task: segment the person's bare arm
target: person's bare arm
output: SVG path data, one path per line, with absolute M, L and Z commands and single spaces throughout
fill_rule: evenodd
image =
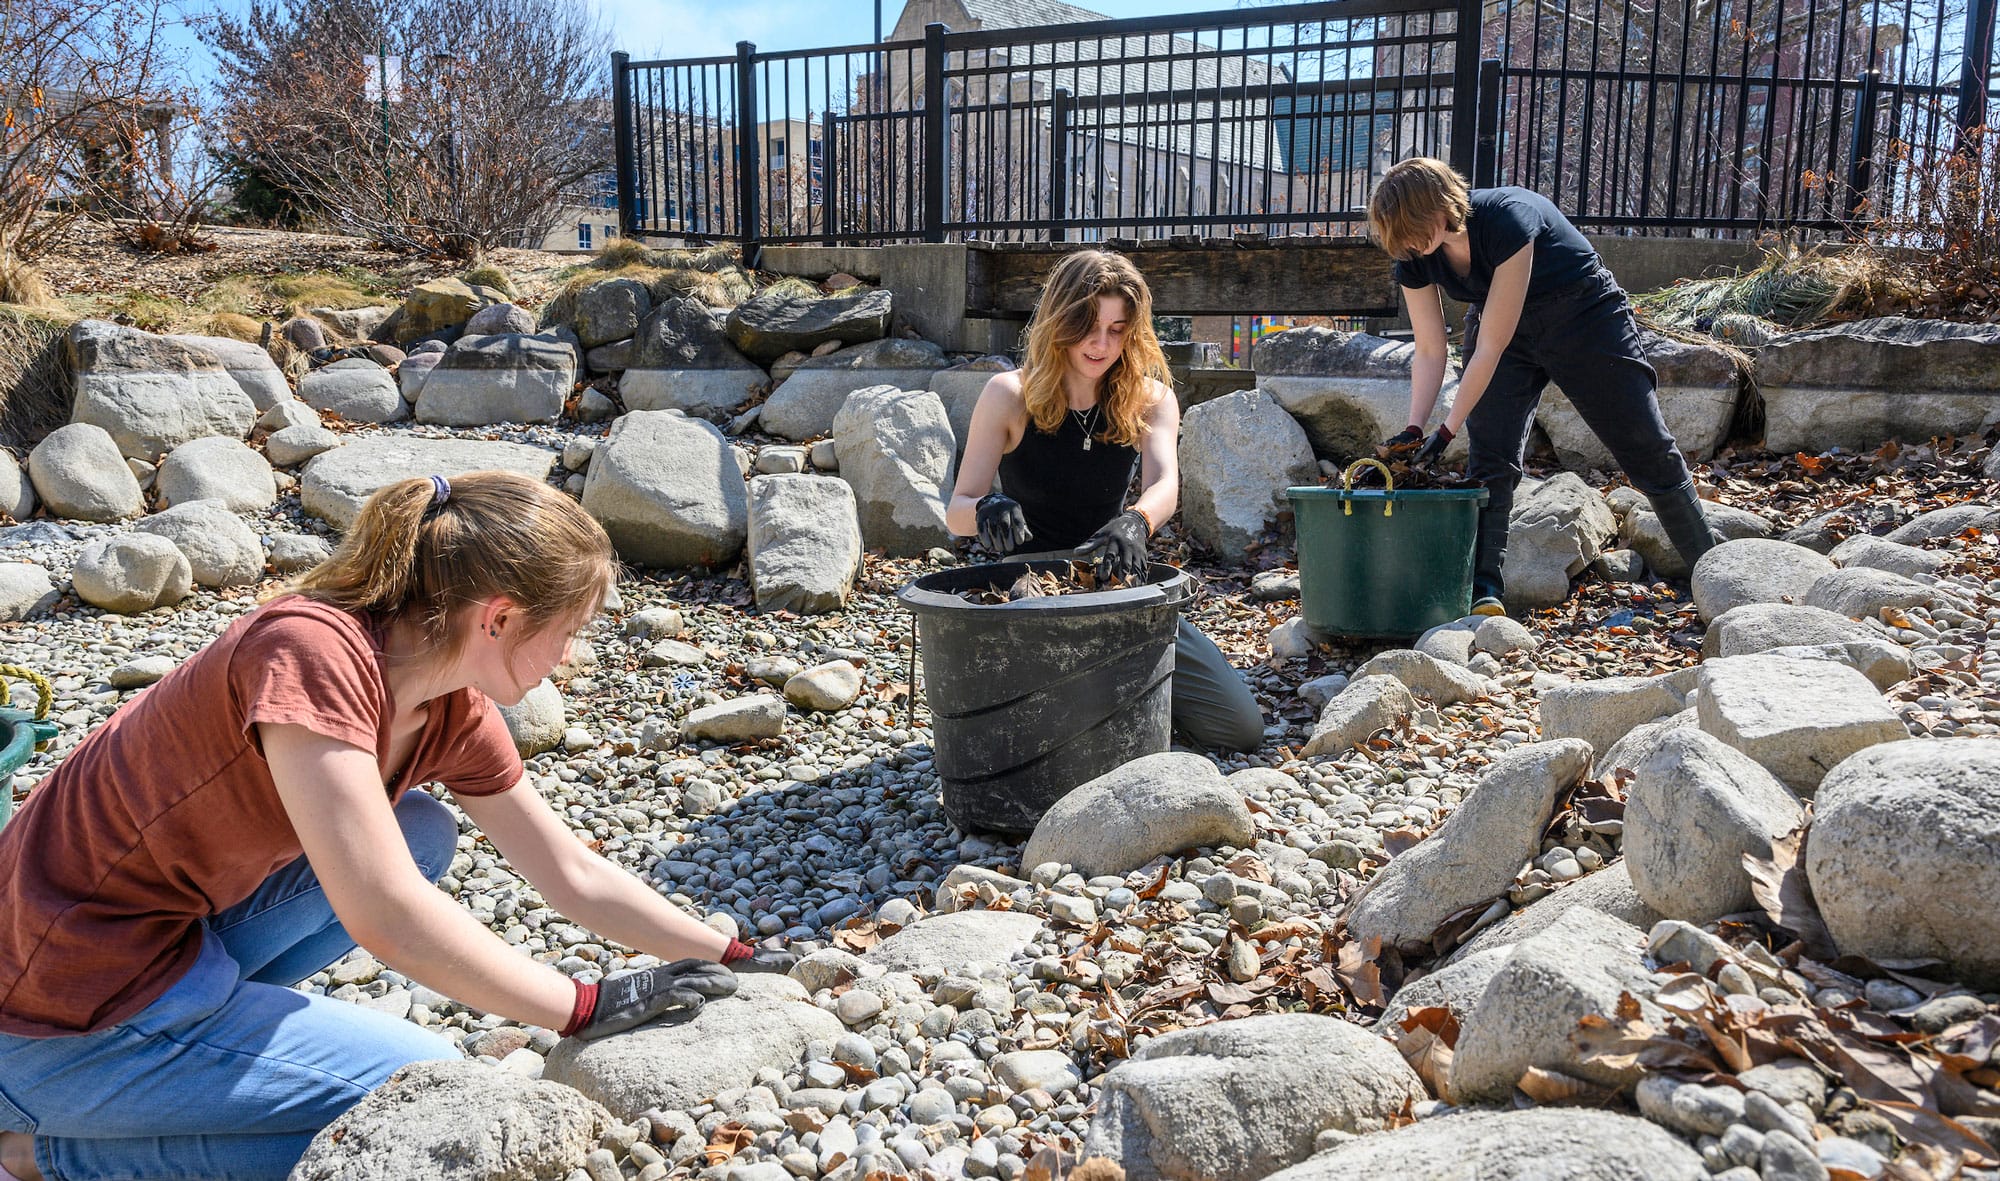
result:
M 533 884 L 550 906 L 569 920 L 611 940 L 669 962 L 687 958 L 720 960 L 730 940 L 663 898 L 639 878 L 596 853 L 580 842 L 525 778 L 509 791 L 486 796 L 459 796 L 454 799 L 518 873 Z
M 358 944 L 391 968 L 430 988 L 483 1011 L 558 1030 L 568 1023 L 577 994 L 568 977 L 511 949 L 469 913 L 427 881 L 414 862 L 391 809 L 373 753 L 293 724 L 259 723 L 259 735 L 278 793 L 309 861 L 338 919 Z
M 1171 517 L 1177 509 L 1179 482 L 1178 460 L 1179 404 L 1173 392 L 1163 385 L 1155 383 L 1155 402 L 1147 409 L 1146 419 L 1149 429 L 1141 442 L 1141 492 L 1131 506 L 1141 511 L 1155 531 Z
M 947 509 L 947 526 L 954 535 L 968 537 L 977 535 L 976 507 L 979 500 L 991 492 L 1001 457 L 1018 436 L 1026 418 L 1021 393 L 1019 370 L 1000 373 L 989 379 L 976 404 L 954 490 Z
M 1402 288 L 1412 327 L 1415 347 L 1411 377 L 1411 389 L 1408 424 L 1421 430 L 1426 426 L 1442 388 L 1447 362 L 1447 344 L 1446 329 L 1438 288 L 1434 285 L 1418 289 Z
M 1531 240 L 1496 269 L 1487 299 L 1481 309 L 1478 335 L 1473 355 L 1467 359 L 1459 381 L 1458 392 L 1444 423 L 1455 435 L 1462 432 L 1465 421 L 1484 393 L 1519 324 L 1532 271 L 1534 246 Z

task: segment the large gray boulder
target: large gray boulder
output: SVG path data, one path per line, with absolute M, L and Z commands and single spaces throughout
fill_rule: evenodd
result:
M 1043 919 L 1020 911 L 968 910 L 950 914 L 933 914 L 909 925 L 867 950 L 861 957 L 865 962 L 886 971 L 934 976 L 963 972 L 976 977 L 982 968 L 1006 966 L 1043 930 Z
M 174 543 L 165 537 L 135 532 L 104 538 L 87 544 L 80 552 L 72 570 L 72 583 L 79 597 L 88 604 L 116 613 L 131 614 L 177 603 L 189 593 L 193 586 L 191 564 Z
M 1226 394 L 1187 411 L 1179 440 L 1182 520 L 1197 539 L 1229 561 L 1240 561 L 1283 508 L 1286 487 L 1317 483 L 1318 469 L 1304 429 L 1267 393 L 1254 389 Z
M 1258 342 L 1256 354 L 1257 384 L 1302 426 L 1316 455 L 1340 462 L 1373 455 L 1376 446 L 1406 426 L 1414 345 L 1365 334 L 1314 327 L 1293 328 Z M 1449 382 L 1433 414 L 1433 422 L 1442 421 L 1456 388 Z
M 343 439 L 316 421 L 285 426 L 272 432 L 264 441 L 265 456 L 271 464 L 280 467 L 293 467 L 304 463 L 318 455 L 342 445 Z
M 1503 952 L 1547 929 L 1571 910 L 1582 909 L 1609 916 L 1646 932 L 1663 917 L 1639 898 L 1626 863 L 1622 858 L 1598 871 L 1592 872 L 1479 931 L 1452 953 L 1447 963 L 1456 964 L 1497 951 Z M 1478 994 L 1472 996 L 1469 1003 L 1476 1005 Z M 1466 1014 L 1460 1013 L 1461 1024 Z
M 781 381 L 761 407 L 760 422 L 766 431 L 797 442 L 828 434 L 849 396 L 857 391 L 885 385 L 907 390 L 925 390 L 947 361 L 941 349 L 927 341 L 889 337 L 805 360 Z
M 1762 654 L 1708 660 L 1699 667 L 1697 708 L 1700 728 L 1752 758 L 1800 796 L 1811 796 L 1829 770 L 1855 752 L 1873 745 L 1907 738 L 1909 732 L 1870 681 L 1856 670 L 1825 661 Z
M 0 451 L 0 516 L 17 522 L 27 520 L 34 512 L 38 503 L 31 478 L 25 464 L 16 460 L 11 453 Z
M 532 312 L 514 303 L 499 303 L 480 308 L 468 318 L 463 328 L 463 337 L 475 337 L 493 335 L 529 335 L 536 332 L 536 319 Z
M 1884 692 L 1913 675 L 1916 667 L 1910 650 L 1886 639 L 1878 638 L 1834 644 L 1780 646 L 1765 650 L 1766 654 L 1809 660 L 1823 660 L 1841 664 L 1860 673 L 1878 690 Z
M 1817 579 L 1807 591 L 1804 602 L 1855 619 L 1872 618 L 1885 608 L 1904 609 L 1929 605 L 1935 593 L 1931 588 L 1910 578 L 1884 570 L 1861 567 L 1850 567 L 1832 571 Z
M 1955 537 L 1966 529 L 1975 527 L 1990 531 L 2000 527 L 2000 508 L 1990 504 L 1969 501 L 1924 513 L 1897 527 L 1884 536 L 1884 540 L 1901 544 L 1916 545 L 1925 541 Z
M 799 474 L 758 475 L 749 482 L 747 548 L 752 588 L 760 611 L 786 610 L 801 614 L 837 611 L 845 604 L 861 564 L 862 542 L 854 495 L 846 481 L 833 477 Z
M 259 412 L 292 397 L 290 385 L 268 351 L 259 345 L 231 338 L 193 335 L 167 335 L 166 339 L 213 356 L 248 397 Z
M 1673 579 L 1684 578 L 1691 574 L 1688 565 L 1674 546 L 1658 516 L 1648 507 L 1635 506 L 1621 518 L 1619 526 L 1619 543 L 1638 553 L 1657 577 Z M 1771 523 L 1755 513 L 1706 500 L 1701 506 L 1711 532 L 1727 540 L 1770 537 L 1775 530 Z
M 728 315 L 727 330 L 730 341 L 748 357 L 765 366 L 792 351 L 809 353 L 830 340 L 855 345 L 886 336 L 894 304 L 889 290 L 869 289 L 823 298 L 800 290 L 768 290 L 741 303 Z
M 724 313 L 690 297 L 678 297 L 653 308 L 637 326 L 632 361 L 620 378 L 619 393 L 627 411 L 673 409 L 720 423 L 765 386 L 769 376 L 730 343 L 723 326 Z
M 173 450 L 159 466 L 154 486 L 163 505 L 175 505 L 201 500 L 220 500 L 233 512 L 255 512 L 271 507 L 277 501 L 277 488 L 271 464 L 266 458 L 237 439 L 212 436 L 186 442 Z
M 40 566 L 28 562 L 0 561 L 0 623 L 18 622 L 53 607 L 59 596 L 48 573 Z
M 1497 758 L 1472 792 L 1435 832 L 1379 870 L 1346 913 L 1349 932 L 1365 945 L 1379 938 L 1382 948 L 1426 946 L 1432 934 L 1450 915 L 1503 894 L 1523 864 L 1540 852 L 1540 837 L 1559 793 L 1580 781 L 1590 767 L 1591 749 L 1582 741 L 1568 739 L 1532 744 Z
M 1969 435 L 1991 424 L 2000 406 L 2000 326 L 1889 316 L 1782 334 L 1759 351 L 1754 364 L 1755 381 L 1765 406 L 1766 444 L 1774 452 L 1819 452 L 1835 447 L 1870 451 L 1889 438 L 1916 442 L 1940 435 Z
M 181 502 L 137 522 L 134 530 L 163 537 L 173 543 L 188 560 L 192 577 L 197 586 L 220 587 L 255 584 L 263 578 L 266 559 L 261 538 L 223 501 L 211 498 Z
M 1254 838 L 1254 824 L 1243 797 L 1206 758 L 1177 751 L 1142 756 L 1074 788 L 1043 815 L 1023 849 L 1022 864 L 1029 868 L 1049 862 L 1067 864 L 1088 877 L 1129 872 L 1160 856 L 1191 848 L 1224 845 L 1247 847 Z
M 1635 727 L 1682 710 L 1694 681 L 1690 673 L 1681 672 L 1645 677 L 1615 677 L 1572 682 L 1545 691 L 1541 705 L 1541 737 L 1545 740 L 1571 738 L 1585 740 L 1595 752 L 1609 752 L 1616 742 Z
M 1323 706 L 1313 732 L 1299 754 L 1305 758 L 1340 754 L 1365 742 L 1378 731 L 1397 726 L 1415 711 L 1415 700 L 1408 687 L 1395 677 L 1383 674 L 1351 680 Z
M 512 472 L 538 480 L 546 480 L 560 456 L 557 451 L 524 445 L 472 439 L 434 439 L 392 433 L 361 438 L 312 458 L 301 475 L 301 501 L 304 511 L 344 530 L 350 527 L 369 495 L 395 481 L 437 474 L 450 478 L 470 471 L 497 470 Z
M 691 1020 L 678 1024 L 655 1024 L 594 1041 L 564 1039 L 549 1054 L 543 1078 L 568 1085 L 607 1107 L 616 1118 L 629 1120 L 650 1109 L 689 1110 L 727 1089 L 750 1087 L 759 1071 L 770 1069 L 782 1074 L 797 1068 L 812 1041 L 833 1041 L 845 1031 L 838 1017 L 812 1005 L 802 985 L 777 974 L 741 976 L 737 995 L 707 1002 Z
M 640 411 L 621 416 L 594 454 L 582 495 L 582 505 L 603 525 L 624 561 L 655 568 L 716 567 L 733 563 L 743 548 L 748 528 L 748 502 L 742 473 L 726 439 L 714 425 L 676 411 Z
M 505 293 L 494 288 L 469 283 L 454 276 L 426 282 L 412 289 L 395 315 L 377 331 L 390 333 L 397 344 L 407 344 L 425 336 L 461 329 L 478 310 L 485 307 L 510 302 Z
M 1700 1155 L 1673 1134 L 1646 1120 L 1613 1112 L 1571 1107 L 1538 1107 L 1525 1110 L 1464 1109 L 1386 1133 L 1355 1139 L 1270 1176 L 1268 1181 L 1354 1181 L 1358 1178 L 1423 1178 L 1429 1181 L 1639 1181 L 1705 1181 L 1709 1175 Z
M 612 278 L 591 284 L 575 291 L 571 297 L 572 309 L 571 324 L 584 348 L 592 348 L 638 335 L 640 323 L 654 310 L 647 284 L 631 278 Z M 699 302 L 688 297 L 680 297 L 699 306 Z
M 1705 658 L 1754 654 L 1778 647 L 1842 644 L 1879 638 L 1879 634 L 1868 626 L 1846 616 L 1800 603 L 1760 602 L 1736 606 L 1711 618 L 1703 640 L 1703 654 Z
M 112 436 L 96 424 L 77 422 L 54 430 L 32 449 L 26 467 L 36 495 L 52 516 L 89 521 L 112 521 L 140 515 L 145 507 L 143 492 Z
M 241 439 L 249 434 L 259 408 L 214 353 L 167 338 L 98 320 L 82 320 L 72 327 L 66 341 L 75 381 L 71 422 L 94 424 L 109 433 L 122 455 L 149 461 L 191 439 L 215 434 Z
M 1710 459 L 1728 438 L 1745 378 L 1730 352 L 1717 346 L 1674 339 L 1643 328 L 1639 335 L 1646 358 L 1658 375 L 1656 395 L 1661 414 L 1677 446 L 1692 459 Z M 1558 385 L 1549 386 L 1534 414 L 1565 469 L 1617 471 L 1616 461 Z
M 1316 1135 L 1326 1130 L 1360 1135 L 1385 1129 L 1407 1106 L 1428 1098 L 1420 1080 L 1389 1042 L 1339 1018 L 1308 1014 L 1257 1016 L 1171 1032 L 1154 1039 L 1102 1076 L 1098 1106 L 1082 1151 L 1121 1163 L 1126 1181 L 1255 1181 L 1312 1155 Z
M 399 421 L 409 416 L 409 410 L 395 377 L 371 360 L 355 357 L 333 362 L 307 374 L 300 380 L 298 398 L 317 410 L 334 414 L 347 421 L 370 423 L 386 423 Z
M 953 457 L 953 441 L 943 407 L 936 394 L 878 386 L 851 394 L 832 423 L 840 476 L 854 488 L 864 543 L 891 556 L 912 556 L 951 542 L 945 519 L 945 494 Z
M 582 1170 L 585 1159 L 614 1120 L 602 1106 L 569 1087 L 460 1059 L 411 1063 L 315 1135 L 290 1174 L 291 1181 L 399 1181 L 421 1177 L 429 1181 L 534 1181 Z
M 569 343 L 548 335 L 505 334 L 460 337 L 424 380 L 414 411 L 418 421 L 453 426 L 477 426 L 505 422 L 553 422 L 558 418 L 577 378 L 577 353 Z
M 979 397 L 995 374 L 1012 370 L 1014 366 L 1011 360 L 1003 356 L 989 355 L 934 373 L 926 387 L 938 395 L 945 407 L 954 435 L 956 447 L 962 454 Z
M 1626 806 L 1623 851 L 1639 898 L 1661 915 L 1700 924 L 1757 906 L 1742 856 L 1771 857 L 1772 842 L 1800 825 L 1804 809 L 1796 796 L 1753 760 L 1702 731 L 1683 729 L 1666 735 L 1634 769 Z
M 1624 993 L 1638 1001 L 1643 1017 L 1656 1024 L 1664 1019 L 1650 999 L 1656 990 L 1642 957 L 1646 934 L 1629 923 L 1592 910 L 1572 907 L 1541 932 L 1519 942 L 1491 978 L 1470 1019 L 1463 1025 L 1449 1072 L 1452 1098 L 1459 1103 L 1508 1101 L 1526 1070 L 1537 1066 L 1617 1088 L 1636 1081 L 1638 1068 L 1585 1060 L 1570 1038 L 1584 1016 L 1613 1016 Z
M 1412 649 L 1391 649 L 1376 654 L 1354 671 L 1353 678 L 1357 680 L 1372 676 L 1390 676 L 1402 682 L 1414 695 L 1428 699 L 1438 706 L 1452 705 L 1475 699 L 1493 691 L 1492 683 L 1469 669 Z
M 2000 860 L 1993 851 L 2000 846 L 2000 740 L 1955 738 L 1947 740 L 1903 740 L 1870 747 L 1837 765 L 1821 784 L 1804 862 L 1813 897 L 1839 950 L 1877 960 L 1941 958 L 1945 965 L 1926 974 L 1988 990 L 2000 987 Z
M 1691 594 L 1701 620 L 1706 623 L 1734 608 L 1751 603 L 1802 603 L 1814 582 L 1835 569 L 1828 557 L 1805 547 L 1777 540 L 1747 538 L 1723 542 L 1702 556 L 1691 576 Z
M 1835 565 L 1844 569 L 1865 568 L 1881 570 L 1907 577 L 1936 573 L 1944 564 L 1945 554 L 1869 535 L 1861 534 L 1847 538 L 1835 546 L 1828 555 Z
M 1617 520 L 1602 496 L 1573 472 L 1563 472 L 1528 489 L 1526 484 L 1513 505 L 1503 570 L 1508 606 L 1515 610 L 1554 606 L 1569 597 L 1570 581 L 1608 548 L 1617 531 Z

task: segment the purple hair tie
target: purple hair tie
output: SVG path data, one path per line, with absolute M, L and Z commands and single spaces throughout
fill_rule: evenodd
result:
M 432 508 L 442 506 L 449 498 L 451 489 L 448 480 L 441 475 L 433 474 L 428 477 L 433 487 L 433 493 Z

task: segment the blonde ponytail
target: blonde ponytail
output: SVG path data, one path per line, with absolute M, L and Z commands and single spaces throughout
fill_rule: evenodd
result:
M 297 593 L 351 612 L 417 623 L 439 656 L 454 658 L 464 639 L 450 628 L 456 611 L 503 595 L 528 617 L 530 634 L 549 624 L 574 620 L 596 609 L 618 576 L 614 551 L 603 529 L 575 502 L 547 484 L 508 472 L 475 472 L 450 478 L 448 495 L 430 478 L 403 479 L 380 489 L 368 498 L 343 542 L 329 559 L 299 577 L 278 593 Z

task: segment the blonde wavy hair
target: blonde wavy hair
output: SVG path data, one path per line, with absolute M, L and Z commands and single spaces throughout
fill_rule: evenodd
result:
M 1101 424 L 1098 440 L 1136 447 L 1149 429 L 1144 416 L 1152 401 L 1151 380 L 1171 387 L 1171 379 L 1162 349 L 1152 326 L 1152 300 L 1145 278 L 1128 258 L 1111 252 L 1088 250 L 1070 253 L 1055 265 L 1046 281 L 1027 334 L 1023 395 L 1028 416 L 1038 430 L 1051 434 L 1060 427 L 1069 405 L 1064 380 L 1067 364 L 1066 350 L 1086 338 L 1095 326 L 1100 296 L 1118 296 L 1126 302 L 1127 324 L 1120 355 L 1100 381 Z

